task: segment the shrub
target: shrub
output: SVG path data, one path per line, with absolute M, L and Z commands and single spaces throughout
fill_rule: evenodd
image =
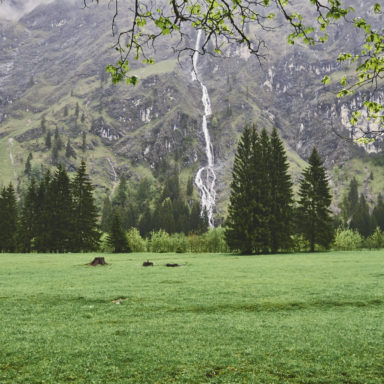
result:
M 112 253 L 113 251 L 113 249 L 110 244 L 109 246 L 108 239 L 108 235 L 107 233 L 103 233 L 100 239 L 99 251 L 105 253 Z
M 375 232 L 370 236 L 366 239 L 364 243 L 365 247 L 373 249 L 378 249 L 383 248 L 384 243 L 383 232 L 381 232 L 380 227 L 376 227 Z
M 132 228 L 130 229 L 129 229 L 126 235 L 129 247 L 130 248 L 132 252 L 145 252 L 147 247 L 146 245 L 146 241 L 142 238 L 137 228 Z
M 172 253 L 173 252 L 180 253 L 184 253 L 188 251 L 188 242 L 186 236 L 182 233 L 175 233 L 170 236 Z
M 207 252 L 218 253 L 226 253 L 230 251 L 228 246 L 225 240 L 225 229 L 221 227 L 217 227 L 219 228 L 212 228 L 207 232 L 203 235 L 205 242 L 204 240 L 205 251 Z
M 291 243 L 291 247 L 286 250 L 289 252 L 293 252 L 295 253 L 300 252 L 304 252 L 308 250 L 309 248 L 309 242 L 301 235 L 296 234 L 290 237 L 292 241 Z
M 165 231 L 161 229 L 162 230 L 151 232 L 150 245 L 150 250 L 153 252 L 158 253 L 162 253 L 171 252 L 170 250 L 171 246 L 171 242 L 169 234 Z
M 197 235 L 192 233 L 188 237 L 188 247 L 190 252 L 195 253 L 205 252 L 206 246 L 206 242 L 205 237 L 201 235 Z
M 357 230 L 348 229 L 344 229 L 339 227 L 336 231 L 334 242 L 334 250 L 356 250 L 361 248 L 363 244 L 363 239 Z

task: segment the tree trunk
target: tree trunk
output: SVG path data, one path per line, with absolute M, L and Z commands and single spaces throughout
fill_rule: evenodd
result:
M 92 262 L 87 265 L 93 266 L 102 265 L 107 265 L 107 263 L 105 261 L 104 257 L 96 257 Z

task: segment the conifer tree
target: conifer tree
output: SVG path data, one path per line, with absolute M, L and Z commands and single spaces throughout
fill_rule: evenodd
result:
M 36 214 L 34 223 L 35 231 L 35 236 L 33 240 L 32 249 L 41 252 L 46 252 L 50 250 L 49 243 L 49 228 L 52 223 L 50 221 L 50 216 L 51 214 L 47 196 L 48 192 L 49 185 L 51 181 L 51 174 L 48 170 L 44 176 L 43 180 L 41 180 L 37 189 L 36 198 Z
M 196 234 L 200 233 L 200 229 L 201 215 L 200 203 L 198 201 L 194 201 L 192 205 L 190 214 L 189 219 L 189 232 Z
M 77 101 L 75 109 L 75 114 L 76 120 L 78 118 L 79 114 L 79 105 Z
M 341 213 L 345 226 L 349 222 L 356 209 L 358 205 L 359 200 L 358 189 L 358 183 L 355 177 L 353 177 L 350 182 L 348 190 L 348 192 L 344 197 L 341 204 Z
M 18 231 L 18 249 L 22 252 L 31 252 L 33 245 L 32 243 L 37 234 L 36 232 L 37 226 L 37 219 L 39 214 L 37 205 L 38 199 L 38 188 L 35 180 L 33 176 L 27 190 L 22 207 Z
M 369 208 L 365 198 L 363 194 L 361 193 L 357 206 L 353 214 L 349 225 L 351 229 L 356 229 L 362 236 L 367 237 L 371 235 L 374 231 L 376 227 L 376 223 L 374 217 L 370 217 Z
M 56 127 L 54 135 L 54 143 L 57 148 L 58 152 L 59 151 L 63 148 L 63 144 L 58 128 Z
M 77 158 L 76 153 L 72 146 L 70 142 L 70 140 L 69 138 L 66 145 L 66 149 L 65 156 L 68 158 L 73 157 L 75 159 Z
M 95 250 L 97 249 L 99 242 L 100 234 L 98 230 L 98 212 L 93 195 L 94 187 L 91 183 L 86 172 L 86 166 L 83 160 L 77 171 L 76 175 L 71 184 L 72 197 L 73 201 L 73 230 L 74 234 L 71 243 L 71 248 L 77 252 L 85 252 Z
M 119 183 L 116 190 L 116 194 L 113 200 L 113 204 L 119 206 L 123 208 L 126 207 L 127 202 L 128 198 L 128 191 L 127 180 L 124 174 L 122 174 L 120 178 Z
M 50 149 L 52 145 L 52 138 L 51 140 L 52 135 L 50 130 L 48 129 L 46 136 L 45 143 L 45 144 L 48 149 Z
M 17 200 L 15 191 L 11 182 L 7 188 L 4 187 L 0 193 L 0 251 L 10 252 L 14 252 L 16 248 L 16 243 L 17 225 L 18 219 L 17 204 Z
M 108 196 L 106 196 L 103 202 L 103 206 L 102 213 L 101 223 L 100 227 L 103 232 L 109 232 L 111 228 L 112 217 L 113 213 L 112 204 Z
M 255 130 L 246 125 L 243 132 L 237 148 L 233 167 L 230 199 L 230 203 L 228 209 L 228 216 L 225 234 L 226 240 L 229 246 L 233 250 L 238 250 L 244 254 L 251 254 L 254 250 L 254 222 L 252 218 L 253 213 L 257 210 L 254 193 L 253 176 L 254 169 L 253 167 L 255 162 L 253 158 L 254 153 L 258 139 Z
M 31 161 L 33 157 L 31 152 L 30 152 L 27 158 L 26 164 L 25 165 L 24 174 L 25 174 L 29 177 L 31 174 Z
M 43 134 L 47 133 L 46 132 L 46 119 L 44 115 L 41 120 L 41 129 Z
M 271 156 L 271 143 L 267 131 L 263 127 L 259 139 L 255 132 L 256 139 L 253 144 L 252 163 L 251 177 L 253 204 L 254 211 L 252 212 L 253 230 L 253 242 L 254 250 L 258 253 L 268 253 L 271 248 L 271 230 L 270 228 L 272 200 L 271 192 L 272 188 L 271 183 L 272 182 L 270 173 L 272 165 Z
M 297 226 L 298 230 L 309 243 L 311 252 L 315 252 L 315 245 L 317 244 L 323 247 L 328 248 L 333 239 L 334 233 L 333 225 L 329 207 L 331 203 L 331 197 L 325 167 L 315 147 L 309 159 L 309 166 L 303 172 L 299 192 L 299 199 L 297 211 Z
M 144 208 L 142 216 L 140 217 L 138 225 L 141 236 L 144 237 L 148 236 L 153 229 L 154 229 L 153 224 L 153 219 L 151 211 L 149 205 L 148 205 Z
M 108 245 L 112 248 L 114 253 L 130 252 L 126 235 L 122 228 L 120 218 L 118 214 L 115 209 L 112 217 L 111 228 L 108 234 L 107 241 Z
M 82 133 L 82 147 L 81 147 L 83 152 L 85 152 L 87 148 L 86 139 L 86 133 L 84 130 Z
M 194 181 L 193 177 L 189 177 L 188 179 L 186 192 L 187 196 L 192 196 L 193 192 L 193 189 Z
M 62 252 L 72 250 L 71 244 L 74 235 L 73 220 L 73 204 L 70 186 L 70 181 L 66 171 L 62 165 L 59 165 L 52 178 L 48 186 L 46 195 L 44 207 L 46 210 L 47 221 L 46 246 L 48 250 Z
M 379 226 L 381 231 L 384 231 L 384 203 L 382 194 L 380 193 L 378 196 L 378 200 L 377 204 L 374 209 L 372 215 L 377 225 L 378 226 Z
M 269 224 L 271 236 L 271 251 L 274 253 L 280 249 L 287 249 L 291 243 L 291 235 L 293 232 L 293 211 L 292 209 L 293 201 L 292 182 L 289 173 L 289 166 L 283 144 L 278 135 L 276 128 L 274 128 L 271 135 L 271 159 L 269 168 L 270 170 L 271 189 L 270 193 L 271 199 L 271 215 Z
M 159 228 L 164 230 L 169 234 L 175 233 L 176 232 L 176 228 L 175 223 L 173 212 L 173 205 L 172 200 L 168 197 L 159 205 L 157 215 L 158 224 L 157 222 Z

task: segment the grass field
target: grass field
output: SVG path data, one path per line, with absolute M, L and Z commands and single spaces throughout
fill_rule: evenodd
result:
M 0 255 L 0 383 L 280 383 L 384 383 L 384 251 L 262 256 L 149 254 L 106 255 L 107 267 L 89 267 L 85 265 L 94 255 L 75 254 L 55 255 Z M 140 264 L 148 258 L 155 263 L 154 267 L 143 268 Z M 182 263 L 180 268 L 165 268 L 167 262 Z

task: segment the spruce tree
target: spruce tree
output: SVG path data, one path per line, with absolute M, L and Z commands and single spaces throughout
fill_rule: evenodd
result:
M 86 139 L 86 133 L 84 130 L 82 133 L 82 145 L 81 147 L 83 152 L 85 152 L 87 148 Z
M 149 205 L 147 205 L 144 209 L 139 221 L 138 225 L 140 233 L 142 237 L 147 237 L 154 228 L 153 225 L 153 218 Z
M 17 222 L 18 222 L 17 200 L 15 191 L 11 182 L 7 188 L 4 187 L 0 193 L 0 251 L 11 252 L 15 252 L 16 248 Z
M 158 219 L 158 225 L 159 229 L 163 229 L 165 231 L 169 234 L 175 233 L 176 231 L 176 227 L 173 213 L 173 205 L 172 201 L 168 196 L 160 205 L 158 208 L 158 213 L 157 211 Z
M 44 135 L 46 132 L 46 119 L 44 115 L 41 120 L 41 130 Z
M 274 128 L 271 135 L 271 152 L 270 171 L 271 189 L 270 193 L 271 197 L 271 215 L 269 224 L 271 236 L 271 251 L 274 253 L 280 249 L 287 249 L 291 244 L 291 235 L 293 232 L 293 211 L 292 209 L 293 201 L 292 182 L 289 173 L 289 166 L 283 144 L 278 135 L 276 128 Z
M 367 237 L 371 235 L 374 231 L 376 227 L 376 223 L 374 217 L 370 217 L 369 208 L 365 198 L 363 194 L 361 194 L 357 205 L 351 219 L 349 227 L 358 231 L 362 236 Z
M 31 174 L 31 161 L 33 157 L 31 152 L 30 152 L 27 158 L 26 164 L 25 165 L 24 174 L 25 174 L 29 177 Z
M 72 196 L 70 188 L 70 181 L 66 171 L 62 165 L 59 165 L 52 178 L 48 186 L 45 198 L 44 207 L 46 210 L 47 221 L 46 246 L 48 250 L 57 252 L 63 252 L 72 250 L 72 240 L 74 235 L 73 220 L 73 205 Z
M 119 183 L 116 190 L 116 194 L 113 200 L 113 204 L 119 206 L 123 208 L 126 206 L 128 198 L 128 191 L 127 180 L 124 174 L 122 174 L 120 178 Z
M 130 252 L 130 251 L 126 235 L 122 228 L 120 218 L 118 214 L 115 209 L 112 217 L 111 228 L 109 232 L 108 231 L 107 243 L 113 250 L 114 253 Z
M 66 150 L 65 154 L 66 158 L 74 157 L 72 158 L 76 159 L 77 158 L 76 153 L 72 146 L 70 142 L 70 139 L 68 139 L 66 146 Z
M 48 170 L 44 176 L 43 180 L 41 180 L 37 189 L 36 196 L 36 214 L 34 223 L 35 231 L 32 245 L 32 249 L 41 252 L 47 252 L 50 250 L 50 246 L 49 242 L 50 232 L 49 233 L 51 223 L 50 220 L 51 214 L 49 202 L 47 197 L 48 191 L 49 186 L 51 181 L 51 174 Z
M 77 252 L 84 252 L 96 250 L 99 244 L 100 234 L 98 230 L 98 213 L 93 194 L 94 190 L 94 186 L 92 185 L 86 172 L 86 166 L 83 160 L 77 171 L 76 175 L 71 184 L 72 197 L 73 201 L 73 230 L 74 234 L 71 243 L 71 249 Z
M 45 144 L 48 150 L 49 149 L 50 149 L 52 145 L 52 135 L 50 130 L 48 129 L 45 140 Z
M 18 231 L 18 245 L 19 251 L 24 252 L 31 252 L 33 245 L 33 241 L 37 234 L 37 219 L 39 214 L 38 209 L 37 203 L 38 199 L 38 187 L 34 178 L 32 177 L 26 193 L 22 207 Z
M 348 192 L 344 197 L 341 204 L 341 215 L 344 222 L 344 225 L 347 225 L 355 211 L 358 205 L 359 198 L 358 191 L 358 183 L 355 177 L 354 176 L 351 180 L 349 185 Z
M 100 227 L 103 232 L 108 232 L 111 228 L 112 217 L 113 213 L 112 204 L 108 196 L 106 196 L 103 202 L 103 206 L 102 213 L 101 223 Z
M 257 138 L 255 130 L 246 125 L 243 132 L 237 148 L 233 167 L 229 207 L 225 233 L 226 240 L 231 250 L 238 250 L 244 254 L 251 254 L 254 250 L 254 222 L 252 216 L 256 209 L 257 202 L 255 200 L 252 176 L 254 171 L 254 151 L 256 148 Z
M 200 227 L 200 222 L 201 218 L 200 211 L 200 205 L 198 201 L 194 201 L 192 205 L 191 210 L 189 217 L 189 232 L 195 233 L 195 234 L 199 233 Z
M 252 214 L 253 226 L 253 246 L 256 253 L 268 253 L 271 249 L 271 232 L 270 227 L 272 202 L 271 189 L 272 189 L 271 182 L 272 182 L 270 173 L 272 165 L 271 156 L 271 143 L 267 131 L 263 128 L 257 141 L 257 134 L 255 139 L 252 157 L 252 163 L 253 167 L 251 175 L 252 179 L 253 210 Z
M 193 177 L 189 177 L 188 179 L 186 192 L 187 196 L 192 196 L 193 193 L 194 179 Z
M 299 199 L 297 211 L 297 226 L 298 230 L 309 243 L 311 252 L 315 252 L 315 245 L 317 244 L 325 248 L 328 248 L 333 239 L 334 231 L 331 215 L 329 207 L 331 203 L 331 196 L 325 169 L 325 167 L 315 147 L 309 159 L 309 166 L 303 171 L 302 178 L 300 182 L 299 193 Z
M 377 204 L 374 209 L 372 215 L 377 225 L 378 226 L 379 226 L 381 231 L 384 231 L 384 203 L 382 194 L 381 193 L 378 195 L 378 199 Z

